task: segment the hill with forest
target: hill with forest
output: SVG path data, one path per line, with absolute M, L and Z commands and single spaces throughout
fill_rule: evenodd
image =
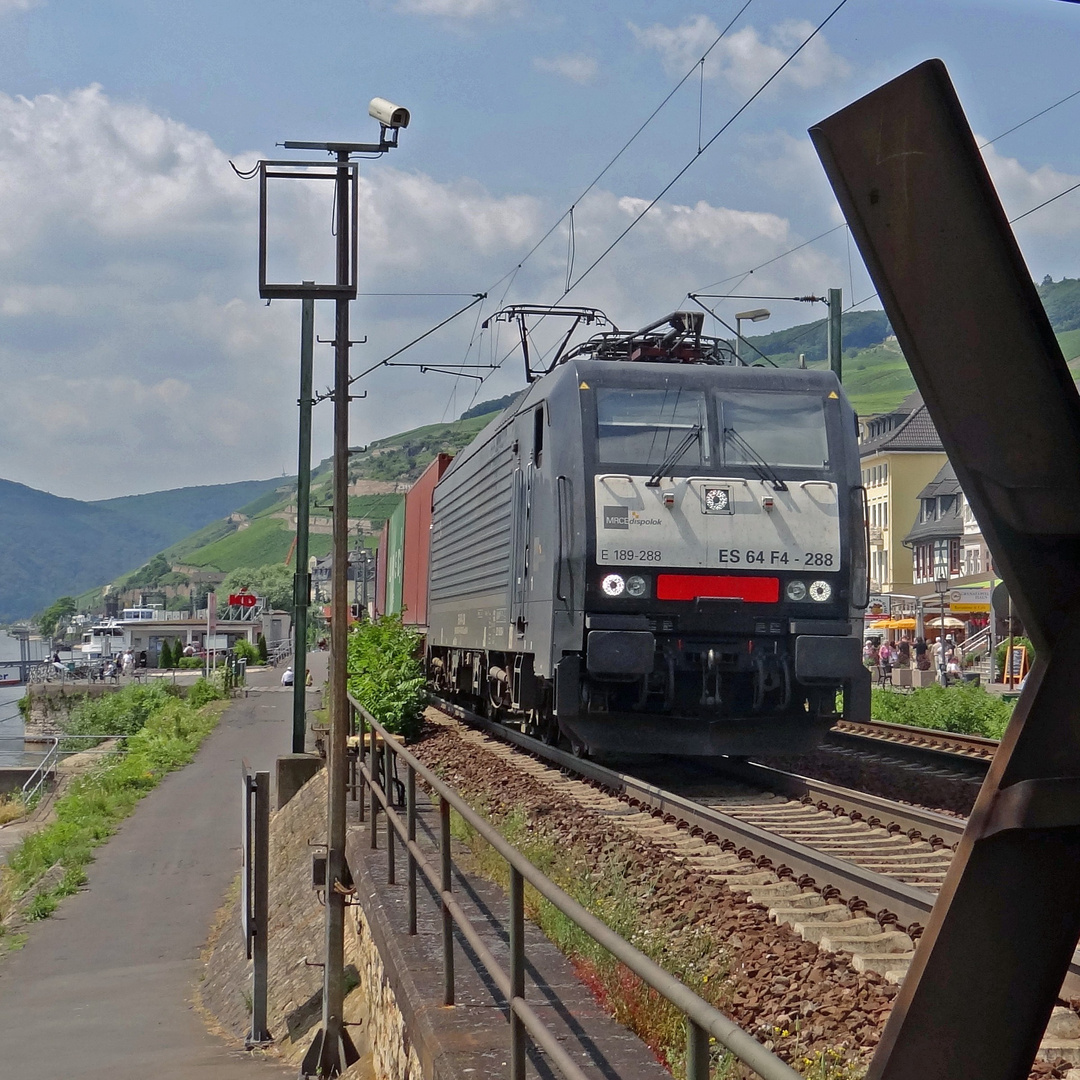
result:
M 134 570 L 118 575 L 109 585 L 112 592 L 136 590 L 153 602 L 166 602 L 170 586 L 187 586 L 202 572 L 221 576 L 245 569 L 284 564 L 291 558 L 295 535 L 295 480 L 278 489 L 268 490 L 249 503 L 179 539 Z M 358 538 L 361 543 L 375 547 L 381 526 L 404 498 L 403 493 L 439 453 L 458 453 L 515 395 L 474 405 L 456 421 L 427 425 L 352 449 L 349 472 L 350 482 L 369 481 L 366 486 L 387 489 L 349 497 L 349 516 L 366 530 Z M 331 551 L 332 462 L 328 458 L 313 469 L 310 496 L 309 554 L 322 558 Z M 76 597 L 80 610 L 99 611 L 103 603 L 102 581 Z M 196 587 L 197 596 L 210 587 L 205 583 Z
M 179 489 L 94 502 L 63 498 L 0 478 L 0 624 L 27 617 L 43 609 L 59 595 L 74 595 L 145 561 L 150 556 L 245 503 L 290 481 L 277 479 Z
M 883 311 L 845 312 L 842 324 L 843 381 L 845 390 L 856 411 L 864 415 L 891 411 L 916 387 L 910 370 Z M 748 336 L 747 340 L 758 352 L 758 362 L 770 361 L 780 366 L 796 366 L 802 353 L 808 367 L 827 367 L 827 319 L 822 319 L 765 335 Z M 1080 378 L 1080 280 L 1065 278 L 1056 282 L 1048 276 L 1036 287 L 1074 378 Z

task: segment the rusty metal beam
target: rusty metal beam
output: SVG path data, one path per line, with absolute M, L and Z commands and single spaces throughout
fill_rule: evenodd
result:
M 1080 663 L 1080 399 L 942 62 L 927 61 L 810 129 L 812 138 L 939 434 L 1039 655 L 984 785 L 871 1067 L 870 1080 L 1021 1080 L 1026 1077 L 1080 932 Z

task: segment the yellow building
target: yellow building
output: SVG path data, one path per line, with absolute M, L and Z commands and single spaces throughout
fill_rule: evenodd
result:
M 862 481 L 867 491 L 870 527 L 870 571 L 872 592 L 912 594 L 914 580 L 912 551 L 902 543 L 917 520 L 920 510 L 919 494 L 933 480 L 947 460 L 943 447 L 920 395 L 915 391 L 894 412 L 861 418 L 859 435 Z

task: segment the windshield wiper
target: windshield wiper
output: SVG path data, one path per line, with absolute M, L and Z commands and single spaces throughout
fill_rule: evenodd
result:
M 647 487 L 659 487 L 661 477 L 668 474 L 671 470 L 685 454 L 693 443 L 700 440 L 702 432 L 702 424 L 695 424 L 676 448 L 660 466 L 646 483 Z
M 778 475 L 764 458 L 733 428 L 724 428 L 723 433 L 725 445 L 729 439 L 734 445 L 745 457 L 749 458 L 749 463 L 753 465 L 761 478 L 771 483 L 775 491 L 787 491 L 787 485 Z

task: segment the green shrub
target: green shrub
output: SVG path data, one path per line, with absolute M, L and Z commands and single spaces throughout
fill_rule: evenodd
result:
M 935 684 L 903 694 L 888 690 L 873 690 L 871 714 L 874 719 L 885 722 L 922 727 L 958 733 L 979 735 L 990 738 L 1000 738 L 1011 716 L 1013 705 L 973 684 L 961 683 L 948 687 Z
M 208 702 L 221 699 L 225 696 L 222 690 L 215 683 L 204 678 L 200 678 L 189 688 L 186 697 L 187 703 L 194 708 L 200 708 Z
M 1034 664 L 1035 657 L 1035 649 L 1030 640 L 1025 637 L 1019 636 L 1012 639 L 1013 648 L 1024 647 L 1027 652 L 1028 667 Z M 997 672 L 1004 673 L 1004 668 L 1009 641 L 1007 637 L 1000 642 L 995 651 L 996 668 Z
M 160 649 L 158 661 L 158 667 L 165 669 L 172 668 L 174 664 L 173 654 L 167 639 L 162 644 Z
M 416 737 L 422 725 L 421 717 L 425 696 L 423 669 L 420 653 L 421 637 L 416 631 L 403 627 L 399 615 L 357 624 L 350 634 L 348 644 L 349 692 L 389 731 L 409 739 Z
M 259 655 L 259 659 L 262 664 L 267 664 L 269 659 L 268 647 L 266 639 L 264 634 L 260 633 L 257 640 L 257 647 Z
M 259 650 L 256 646 L 245 640 L 241 639 L 235 642 L 233 646 L 234 655 L 239 659 L 244 659 L 250 664 L 254 664 L 259 663 L 260 659 Z
M 94 698 L 88 697 L 72 709 L 69 715 L 60 724 L 63 733 L 72 736 L 130 736 L 141 730 L 150 714 L 172 698 L 171 690 L 159 681 L 149 685 L 132 684 L 118 691 Z M 84 738 L 64 740 L 62 748 L 66 750 L 83 750 L 96 745 L 102 739 Z
M 204 668 L 205 664 L 204 659 L 194 656 L 191 657 L 181 656 L 175 665 L 178 669 L 192 670 Z

